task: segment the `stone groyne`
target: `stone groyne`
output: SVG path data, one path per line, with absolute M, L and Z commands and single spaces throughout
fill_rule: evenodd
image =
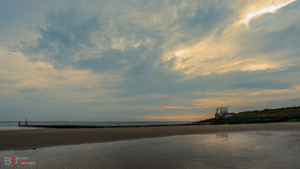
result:
M 210 125 L 210 123 L 188 123 L 170 124 L 165 124 L 141 125 L 106 125 L 98 126 L 80 125 L 27 125 L 25 122 L 25 125 L 21 125 L 19 121 L 19 126 L 22 127 L 29 127 L 46 128 L 128 128 L 145 127 L 164 127 L 181 126 L 187 126 L 204 125 Z

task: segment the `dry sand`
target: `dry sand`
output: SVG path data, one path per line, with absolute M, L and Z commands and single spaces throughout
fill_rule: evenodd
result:
M 224 125 L 191 126 L 163 127 L 128 128 L 115 128 L 75 129 L 51 129 L 29 130 L 0 131 L 0 151 L 7 150 L 23 150 L 35 148 L 49 147 L 53 146 L 70 145 L 89 143 L 94 143 L 115 141 L 146 138 L 161 137 L 180 135 L 197 134 L 219 133 L 251 131 L 273 131 L 296 130 L 300 130 L 300 122 L 295 122 L 293 123 L 276 123 L 254 124 L 246 124 Z

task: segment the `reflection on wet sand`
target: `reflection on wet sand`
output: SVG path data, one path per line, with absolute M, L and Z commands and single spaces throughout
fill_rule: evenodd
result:
M 33 167 L 40 168 L 297 168 L 300 164 L 298 157 L 300 156 L 300 131 L 270 132 L 261 131 L 259 132 L 226 133 L 214 134 L 204 134 L 144 139 L 91 144 L 42 148 L 34 150 L 16 151 L 0 151 L 0 157 L 28 157 L 28 160 L 36 163 Z M 0 161 L 0 169 L 5 166 L 4 161 Z M 22 165 L 22 168 L 32 168 L 33 166 Z
M 216 134 L 216 137 L 219 138 L 228 138 L 228 135 L 230 134 Z

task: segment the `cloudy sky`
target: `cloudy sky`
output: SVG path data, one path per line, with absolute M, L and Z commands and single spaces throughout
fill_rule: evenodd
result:
M 213 117 L 216 106 L 229 106 L 231 111 L 238 112 L 248 110 L 293 106 L 300 106 L 300 12 L 300 1 L 292 0 L 136 0 L 111 0 L 89 1 L 71 0 L 9 1 L 1 0 L 0 10 L 0 120 L 22 120 L 26 117 L 30 120 L 91 120 L 95 121 L 134 120 L 152 120 L 193 121 Z

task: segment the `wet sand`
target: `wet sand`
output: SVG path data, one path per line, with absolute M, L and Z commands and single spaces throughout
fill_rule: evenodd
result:
M 181 135 L 198 134 L 221 133 L 251 131 L 285 131 L 300 130 L 300 122 L 295 122 L 293 123 L 277 123 L 255 124 L 246 124 L 224 125 L 191 126 L 167 127 L 156 127 L 134 128 L 107 128 L 85 129 L 46 129 L 36 130 L 0 131 L 0 151 L 7 150 L 23 150 L 35 148 L 49 147 L 53 146 L 72 145 L 88 143 L 95 143 L 116 141 L 149 138 L 172 136 Z

